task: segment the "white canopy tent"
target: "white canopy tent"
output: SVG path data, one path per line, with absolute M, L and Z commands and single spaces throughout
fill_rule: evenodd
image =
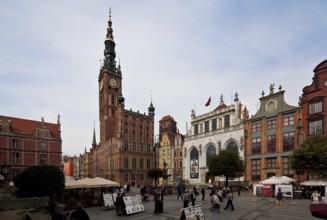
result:
M 296 180 L 290 177 L 286 176 L 282 176 L 281 179 L 286 180 L 290 183 L 295 182 L 296 182 Z
M 76 181 L 78 182 L 85 185 L 84 188 L 91 188 L 104 187 L 109 187 L 116 186 L 120 185 L 116 182 L 103 178 L 99 177 L 94 177 L 96 178 L 86 178 Z
M 327 179 L 323 178 L 318 178 L 310 180 L 300 183 L 300 184 L 306 186 L 327 186 Z
M 259 182 L 259 184 L 275 184 L 275 185 L 279 184 L 279 185 L 283 184 L 287 184 L 291 183 L 287 180 L 280 178 L 282 177 L 273 176 L 265 180 Z
M 71 189 L 80 188 L 84 188 L 86 185 L 75 180 L 74 178 L 66 177 L 65 182 L 65 189 Z

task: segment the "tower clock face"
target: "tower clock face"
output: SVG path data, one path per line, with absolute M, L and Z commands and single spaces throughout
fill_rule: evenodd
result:
M 118 83 L 117 79 L 113 78 L 110 78 L 109 81 L 109 85 L 110 87 L 115 89 L 119 87 L 119 81 Z

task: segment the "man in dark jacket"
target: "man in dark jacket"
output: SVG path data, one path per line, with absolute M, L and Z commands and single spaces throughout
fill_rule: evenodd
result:
M 205 195 L 205 191 L 203 187 L 201 190 L 202 197 L 202 201 L 204 201 Z
M 90 219 L 87 213 L 83 208 L 82 210 L 82 206 L 81 202 L 78 202 L 77 205 L 77 209 L 70 215 L 70 219 L 77 220 L 90 220 Z
M 196 189 L 193 189 L 193 192 L 191 194 L 191 198 L 192 206 L 195 206 L 196 196 Z

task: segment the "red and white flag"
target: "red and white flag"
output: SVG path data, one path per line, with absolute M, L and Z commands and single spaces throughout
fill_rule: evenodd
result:
M 211 101 L 211 95 L 205 105 L 206 107 L 210 105 Z

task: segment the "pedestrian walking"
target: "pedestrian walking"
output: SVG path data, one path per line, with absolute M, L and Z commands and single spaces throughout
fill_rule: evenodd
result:
M 211 199 L 212 207 L 209 209 L 212 211 L 216 211 L 220 213 L 220 203 L 217 193 L 216 193 L 212 195 Z
M 203 187 L 201 190 L 202 197 L 202 201 L 204 201 L 205 195 L 205 191 Z
M 188 191 L 187 189 L 186 189 L 183 195 L 183 207 L 185 208 L 189 206 L 189 202 L 191 198 L 191 196 Z
M 233 195 L 230 189 L 227 189 L 226 194 L 227 203 L 225 208 L 223 209 L 226 210 L 227 210 L 227 208 L 231 207 L 232 211 L 234 211 L 233 200 Z
M 178 194 L 177 198 L 178 200 L 180 196 L 181 199 L 183 199 L 182 196 L 182 191 L 183 193 L 182 186 L 178 186 L 177 191 L 178 189 Z
M 121 216 L 122 214 L 122 205 L 123 201 L 121 196 L 120 193 L 117 193 L 116 202 L 115 200 L 116 212 L 117 216 Z
M 191 194 L 191 198 L 192 206 L 195 206 L 196 196 L 197 192 L 195 188 L 194 188 L 192 193 Z

